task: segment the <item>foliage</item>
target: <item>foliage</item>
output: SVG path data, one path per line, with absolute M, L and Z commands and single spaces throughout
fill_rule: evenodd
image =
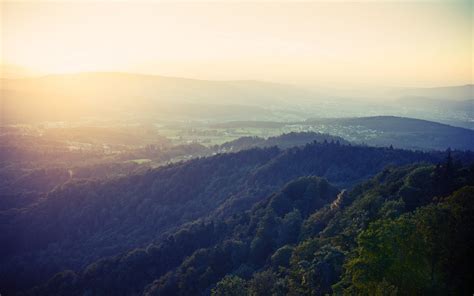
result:
M 239 296 L 246 295 L 247 291 L 246 282 L 238 276 L 226 276 L 217 283 L 215 288 L 212 289 L 211 296 Z
M 3 243 L 0 247 L 0 284 L 8 291 L 31 286 L 44 281 L 55 273 L 65 269 L 80 270 L 102 258 L 117 256 L 136 248 L 143 248 L 152 243 L 166 241 L 167 237 L 188 223 L 209 217 L 217 221 L 247 210 L 288 182 L 303 176 L 322 176 L 338 186 L 349 186 L 376 173 L 388 164 L 404 164 L 422 161 L 435 162 L 441 159 L 441 154 L 416 152 L 392 149 L 341 145 L 337 143 L 312 143 L 305 146 L 282 150 L 276 148 L 254 149 L 192 160 L 118 178 L 106 179 L 73 179 L 40 196 L 36 196 L 23 207 L 10 209 L 0 212 L 0 217 L 5 223 L 0 224 L 0 231 Z M 279 232 L 266 234 L 279 238 L 261 242 L 255 240 L 253 249 L 254 263 L 263 263 L 260 255 L 288 240 L 294 243 L 299 234 L 293 231 L 299 222 L 293 223 L 294 215 L 290 215 Z M 274 212 L 278 216 L 292 211 L 295 206 L 303 217 L 308 216 L 312 210 L 325 204 L 324 200 L 311 200 L 306 197 L 319 193 L 309 189 L 305 198 L 293 200 L 284 197 L 272 199 Z M 182 257 L 191 255 L 183 252 Z M 297 184 L 292 190 L 299 190 Z M 173 263 L 179 265 L 179 260 Z
M 281 151 L 277 149 L 253 150 L 192 161 L 105 184 L 100 183 L 68 184 L 34 207 L 2 214 L 13 216 L 18 224 L 5 224 L 2 234 L 18 240 L 17 234 L 31 239 L 33 231 L 46 236 L 28 251 L 32 259 L 58 264 L 47 272 L 63 266 L 60 261 L 70 247 L 71 254 L 84 254 L 87 246 L 121 246 L 125 251 L 117 249 L 108 254 L 99 252 L 95 247 L 88 249 L 91 255 L 101 259 L 58 275 L 27 292 L 34 295 L 207 295 L 233 285 L 241 287 L 251 295 L 321 295 L 335 293 L 366 293 L 369 288 L 378 293 L 429 293 L 435 290 L 457 295 L 471 289 L 472 277 L 466 258 L 472 256 L 472 189 L 474 178 L 474 167 L 458 166 L 448 158 L 440 165 L 412 165 L 386 168 L 374 177 L 342 192 L 321 177 L 296 177 L 264 198 L 260 196 L 280 183 L 271 174 L 293 176 L 279 162 L 297 161 L 303 175 L 313 171 L 307 163 L 318 163 L 310 156 L 315 150 L 330 155 L 329 149 L 352 154 L 351 169 L 359 170 L 357 156 L 362 162 L 371 157 L 399 157 L 409 159 L 429 154 L 395 154 L 397 150 L 343 146 L 335 144 L 313 144 L 306 147 Z M 20 268 L 31 263 L 17 255 L 9 265 L 1 265 L 4 275 L 20 274 Z M 50 226 L 34 214 L 54 212 L 59 213 L 48 217 Z M 173 219 L 167 228 L 157 222 L 161 218 Z M 229 200 L 241 201 L 248 197 L 246 208 Z M 407 185 L 418 195 L 405 194 Z M 320 166 L 329 165 L 330 161 L 320 160 Z M 11 266 L 17 266 L 16 274 L 11 272 Z M 193 211 L 202 211 L 197 219 Z M 3 250 L 11 252 L 9 244 Z M 119 213 L 125 207 L 128 211 Z M 158 235 L 165 229 L 165 235 Z

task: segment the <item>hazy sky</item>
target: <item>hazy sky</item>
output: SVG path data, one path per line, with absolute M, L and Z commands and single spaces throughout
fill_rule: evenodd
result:
M 54 73 L 88 71 L 125 71 L 207 79 L 248 79 L 326 85 L 433 86 L 473 83 L 473 10 L 471 0 L 461 1 L 434 1 L 306 2 L 185 2 L 160 2 L 68 1 L 64 2 L 24 1 L 1 2 L 1 34 L 2 63 L 20 66 L 44 73 Z

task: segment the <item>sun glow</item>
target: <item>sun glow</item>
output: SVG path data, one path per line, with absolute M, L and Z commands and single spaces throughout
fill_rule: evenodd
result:
M 97 2 L 2 2 L 2 61 L 31 69 L 43 73 L 64 73 L 90 71 L 124 71 L 209 79 L 251 79 L 287 82 L 410 85 L 464 84 L 472 82 L 472 9 L 469 1 L 427 2 L 384 2 L 369 2 L 235 3 L 220 4 L 215 3 Z

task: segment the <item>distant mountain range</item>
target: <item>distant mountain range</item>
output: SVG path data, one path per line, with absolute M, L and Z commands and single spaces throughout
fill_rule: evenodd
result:
M 466 101 L 474 99 L 474 84 L 466 84 L 468 85 L 456 86 L 439 87 L 425 88 L 405 88 L 393 91 L 392 94 L 396 96 L 403 97 L 421 97 L 430 99 L 434 100 L 453 101 Z
M 271 115 L 270 108 L 285 108 L 287 113 L 298 112 L 294 106 L 295 100 L 308 100 L 314 97 L 309 92 L 289 85 L 252 81 L 212 81 L 123 73 L 82 73 L 78 74 L 53 75 L 36 78 L 14 79 L 2 79 L 3 114 L 6 121 L 21 122 L 28 122 L 42 120 L 62 120 L 96 116 L 103 117 L 105 112 L 110 119 L 138 117 L 142 120 L 147 118 L 174 119 L 201 119 L 205 118 L 222 119 L 266 118 Z
M 139 74 L 104 72 L 55 75 L 16 79 L 2 79 L 0 84 L 2 97 L 2 122 L 24 123 L 31 122 L 92 118 L 127 119 L 142 120 L 212 120 L 216 121 L 229 120 L 296 120 L 313 116 L 338 117 L 389 114 L 440 120 L 467 127 L 471 127 L 469 123 L 473 118 L 472 85 L 450 87 L 401 89 L 380 93 L 376 100 L 370 103 L 356 99 L 356 93 L 352 98 L 350 92 L 343 96 L 311 90 L 301 87 L 276 83 L 253 81 L 212 81 Z
M 400 115 L 411 117 L 430 119 L 458 126 L 474 129 L 474 85 L 470 85 L 446 87 L 426 88 L 416 88 L 399 90 L 392 93 L 394 100 L 386 106 L 398 111 Z

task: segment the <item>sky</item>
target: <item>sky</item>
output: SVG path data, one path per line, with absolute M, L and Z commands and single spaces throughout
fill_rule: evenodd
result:
M 1 1 L 1 62 L 4 68 L 44 74 L 92 71 L 120 71 L 214 80 L 260 80 L 310 85 L 391 86 L 419 86 L 423 87 L 466 84 L 473 83 L 473 9 L 471 1 L 314 1 L 299 2 L 287 1 L 274 2 L 268 1 L 175 2 L 159 1 Z

